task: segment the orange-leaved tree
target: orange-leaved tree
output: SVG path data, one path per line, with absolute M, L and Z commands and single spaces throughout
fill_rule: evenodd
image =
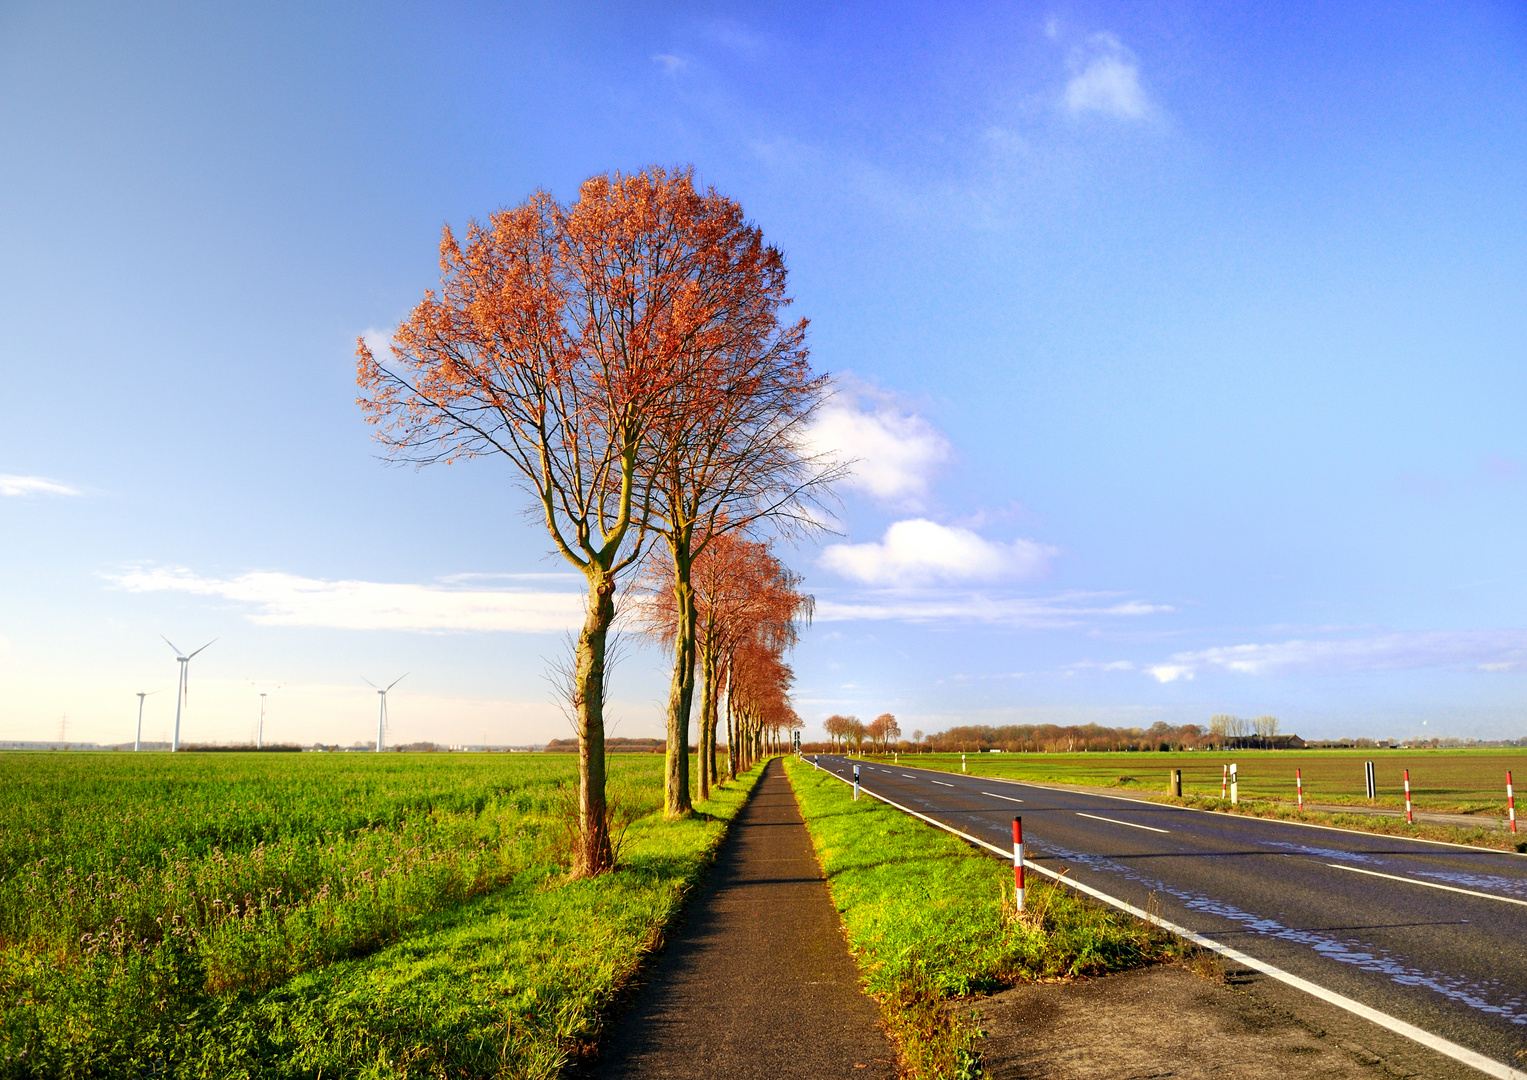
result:
M 780 656 L 796 642 L 801 624 L 810 619 L 815 599 L 799 591 L 800 580 L 771 553 L 770 545 L 728 532 L 716 535 L 693 561 L 691 581 L 695 611 L 696 647 L 701 675 L 697 784 L 700 798 L 708 798 L 711 786 L 719 782 L 717 743 L 721 700 L 728 687 L 733 657 L 744 643 L 752 642 Z M 644 633 L 666 644 L 674 643 L 679 617 L 673 586 L 675 571 L 671 561 L 654 562 L 643 575 L 642 586 L 647 600 L 640 609 Z M 734 779 L 738 768 L 738 741 L 728 732 L 728 771 Z
M 579 848 L 574 873 L 597 875 L 613 865 L 605 792 L 604 732 L 605 652 L 619 580 L 640 558 L 650 495 L 651 462 L 642 462 L 653 426 L 666 424 L 706 321 L 693 302 L 693 254 L 698 224 L 686 184 L 656 169 L 641 174 L 592 177 L 566 207 L 544 192 L 469 227 L 463 243 L 446 227 L 440 246 L 441 289 L 429 292 L 394 334 L 387 356 L 375 356 L 362 340 L 357 348 L 360 403 L 393 458 L 421 463 L 495 454 L 510 462 L 543 518 L 553 545 L 587 580 L 586 614 L 575 644 L 572 701 L 579 742 Z
M 765 522 L 773 535 L 818 530 L 821 519 L 811 508 L 847 468 L 839 460 L 809 453 L 805 430 L 824 398 L 827 379 L 812 372 L 807 359 L 805 319 L 786 324 L 786 268 L 780 251 L 764 243 L 760 228 L 746 221 L 739 204 L 711 190 L 701 193 L 689 186 L 690 173 L 673 176 L 692 205 L 696 227 L 686 303 L 699 331 L 688 336 L 683 379 L 675 388 L 675 406 L 648 430 L 649 450 L 644 456 L 652 498 L 649 527 L 665 536 L 675 613 L 673 666 L 666 719 L 665 811 L 673 817 L 691 809 L 688 752 L 700 634 L 694 576 L 696 562 L 713 542 L 735 534 L 755 534 Z M 701 771 L 702 798 L 714 778 Z

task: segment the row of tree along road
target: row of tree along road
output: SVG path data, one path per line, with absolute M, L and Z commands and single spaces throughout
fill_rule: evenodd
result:
M 694 185 L 692 171 L 653 168 L 637 174 L 595 176 L 567 206 L 542 191 L 469 227 L 460 239 L 447 226 L 440 242 L 441 288 L 428 291 L 380 355 L 358 342 L 359 403 L 391 458 L 421 464 L 491 456 L 508 464 L 548 530 L 552 546 L 587 579 L 586 613 L 566 675 L 579 743 L 579 851 L 576 873 L 593 876 L 612 867 L 604 763 L 607 640 L 618 606 L 634 606 L 643 631 L 672 644 L 674 664 L 667 710 L 665 808 L 674 817 L 690 811 L 689 729 L 699 679 L 700 715 L 698 783 L 702 799 L 718 780 L 717 731 L 725 698 L 726 774 L 733 777 L 764 752 L 764 739 L 795 721 L 788 694 L 793 674 L 783 659 L 812 607 L 797 578 L 770 551 L 770 541 L 819 529 L 821 500 L 848 466 L 807 449 L 806 429 L 829 387 L 809 365 L 805 320 L 787 321 L 786 263 L 734 201 Z

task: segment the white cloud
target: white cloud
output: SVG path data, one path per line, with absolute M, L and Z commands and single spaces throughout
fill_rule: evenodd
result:
M 349 580 L 327 581 L 277 572 L 255 572 L 224 579 L 202 577 L 184 568 L 145 568 L 105 576 L 116 585 L 131 592 L 180 592 L 212 597 L 252 606 L 251 622 L 268 625 L 419 631 L 461 631 L 558 632 L 575 628 L 582 620 L 583 596 L 577 592 L 468 589 L 406 583 L 385 583 Z
M 67 485 L 42 477 L 7 474 L 0 474 L 0 496 L 26 496 L 36 494 L 67 495 L 79 495 L 78 490 Z
M 689 68 L 689 61 L 685 58 L 672 54 L 658 54 L 651 57 L 652 61 L 662 67 L 667 74 L 676 74 Z
M 849 485 L 882 501 L 903 505 L 920 506 L 937 471 L 953 457 L 953 448 L 943 433 L 925 419 L 903 408 L 889 394 L 855 383 L 825 405 L 805 439 L 805 451 L 852 463 Z
M 361 333 L 360 337 L 376 359 L 384 364 L 389 362 L 394 358 L 391 349 L 392 332 L 371 328 L 367 328 Z
M 979 593 L 953 593 L 942 589 L 935 595 L 874 595 L 850 602 L 819 599 L 813 616 L 814 622 L 881 621 L 964 623 L 1002 625 L 1020 628 L 1052 628 L 1081 626 L 1101 618 L 1127 618 L 1174 610 L 1167 606 L 1114 601 L 1116 594 L 1072 592 L 1044 598 L 1001 596 Z
M 1139 69 L 1132 55 L 1112 35 L 1098 34 L 1089 39 L 1088 49 L 1072 61 L 1076 72 L 1066 85 L 1063 97 L 1064 106 L 1072 114 L 1096 113 L 1124 120 L 1142 120 L 1151 115 L 1152 106 L 1140 82 Z
M 1007 544 L 987 540 L 972 531 L 919 518 L 893 522 L 879 542 L 828 545 L 820 561 L 825 567 L 860 582 L 880 586 L 905 587 L 937 582 L 1020 580 L 1043 574 L 1059 549 L 1022 538 Z
M 1191 677 L 1197 670 L 1214 669 L 1249 675 L 1265 675 L 1296 671 L 1320 674 L 1342 674 L 1434 668 L 1496 672 L 1527 671 L 1527 630 L 1496 629 L 1472 631 L 1402 632 L 1359 638 L 1317 640 L 1297 639 L 1282 642 L 1218 647 L 1173 655 L 1168 662 L 1146 670 L 1162 682 Z

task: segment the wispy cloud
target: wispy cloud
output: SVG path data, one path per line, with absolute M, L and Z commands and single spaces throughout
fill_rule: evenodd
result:
M 663 68 L 667 74 L 677 74 L 687 69 L 690 65 L 690 61 L 682 56 L 664 53 L 651 56 L 653 62 Z
M 913 587 L 931 583 L 987 582 L 1028 579 L 1042 574 L 1059 551 L 1055 547 L 1022 538 L 1006 543 L 988 540 L 971 530 L 919 518 L 893 522 L 879 542 L 828 545 L 821 558 L 822 566 L 857 581 L 876 586 Z
M 78 490 L 65 484 L 43 477 L 8 474 L 0 474 L 0 496 L 25 496 L 41 494 L 71 496 L 81 494 Z
M 838 394 L 821 410 L 806 438 L 808 452 L 827 455 L 837 460 L 852 463 L 852 473 L 848 485 L 886 503 L 912 507 L 923 505 L 934 477 L 954 456 L 952 445 L 939 429 L 901 403 L 895 396 L 870 384 L 846 380 Z
M 1274 675 L 1286 672 L 1340 674 L 1436 668 L 1490 672 L 1527 672 L 1527 630 L 1490 629 L 1473 631 L 1408 632 L 1329 640 L 1297 639 L 1274 643 L 1236 645 L 1174 654 L 1164 663 L 1143 669 L 1161 683 L 1190 678 L 1199 670 L 1220 670 L 1249 675 Z
M 1070 592 L 1042 598 L 1005 596 L 976 592 L 959 593 L 941 590 L 935 594 L 924 595 L 899 593 L 862 596 L 851 601 L 819 600 L 813 617 L 816 622 L 871 621 L 899 621 L 917 623 L 969 623 L 1003 625 L 1018 628 L 1058 628 L 1084 626 L 1102 619 L 1130 618 L 1174 610 L 1167 606 L 1119 599 L 1118 594 Z
M 1066 85 L 1062 100 L 1065 109 L 1073 115 L 1098 114 L 1122 120 L 1136 121 L 1150 118 L 1154 108 L 1141 83 L 1138 63 L 1130 52 L 1111 34 L 1093 34 L 1083 49 L 1074 54 L 1071 61 L 1074 73 Z
M 183 568 L 138 568 L 104 576 L 118 587 L 134 593 L 175 592 L 211 597 L 250 607 L 249 620 L 264 625 L 443 632 L 448 631 L 559 632 L 575 628 L 582 619 L 583 599 L 580 593 L 450 587 L 445 585 L 314 579 L 280 572 L 253 572 L 229 578 L 208 578 Z

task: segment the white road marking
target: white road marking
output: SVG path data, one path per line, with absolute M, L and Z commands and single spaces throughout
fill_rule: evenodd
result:
M 909 774 L 900 774 L 902 777 L 914 779 L 917 778 Z
M 1022 803 L 1024 800 L 982 791 L 980 794 L 1017 803 Z
M 1077 812 L 1077 816 L 1111 823 L 1164 834 L 1169 833 L 1169 830 L 1136 824 L 1120 820 L 1103 817 Z
M 954 785 L 938 781 L 931 781 L 931 783 L 952 788 Z
M 1527 901 L 1520 899 L 1466 889 L 1394 875 L 1333 863 L 1325 863 L 1329 867 L 1401 882 L 1510 903 L 1527 906 Z
M 1267 963 L 1085 884 L 1029 861 L 1027 868 L 1195 943 L 1369 1021 L 1500 1080 L 1527 1080 L 1527 1074 L 1479 1053 Z M 1004 860 L 1012 859 L 1011 849 L 998 846 L 866 790 L 866 794 L 925 822 L 993 852 Z

